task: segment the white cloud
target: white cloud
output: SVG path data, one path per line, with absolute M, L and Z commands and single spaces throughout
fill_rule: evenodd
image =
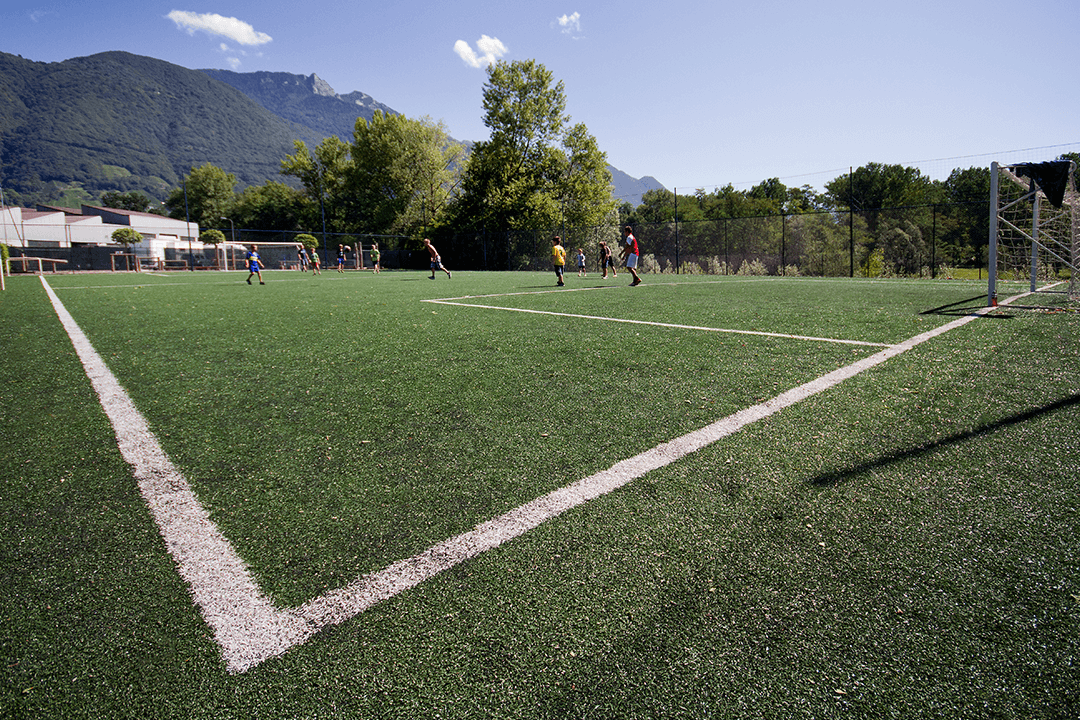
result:
M 477 42 L 478 55 L 466 41 L 458 40 L 454 46 L 454 50 L 464 62 L 472 67 L 479 68 L 483 66 L 492 64 L 508 52 L 508 48 L 499 40 L 483 34 Z
M 185 11 L 173 10 L 166 17 L 174 22 L 178 28 L 186 30 L 189 34 L 193 34 L 197 29 L 213 35 L 219 35 L 243 45 L 256 46 L 270 42 L 272 38 L 268 34 L 256 31 L 251 25 L 236 18 L 228 18 L 214 13 L 199 14 Z
M 581 32 L 581 24 L 580 22 L 581 16 L 579 12 L 574 12 L 573 14 L 560 16 L 557 21 L 564 34 L 574 35 Z
M 237 71 L 241 65 L 241 59 L 234 57 L 230 57 L 226 59 L 228 64 L 233 71 Z

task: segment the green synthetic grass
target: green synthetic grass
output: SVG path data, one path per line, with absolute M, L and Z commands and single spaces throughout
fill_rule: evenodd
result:
M 1080 366 L 1076 308 L 1056 298 L 1066 312 L 1008 311 L 964 326 L 546 524 L 239 675 L 229 675 L 116 449 L 110 428 L 37 279 L 16 277 L 0 298 L 5 456 L 2 489 L 4 596 L 4 715 L 15 717 L 1059 717 L 1077 714 L 1080 584 L 1076 581 Z M 241 273 L 57 276 L 48 279 L 262 585 L 280 605 L 294 605 L 420 550 L 549 491 L 875 352 L 879 348 L 424 303 L 425 299 L 520 293 L 460 302 L 572 314 L 895 344 L 985 304 L 984 283 L 646 276 L 645 286 L 570 277 L 568 292 L 553 294 L 551 274 L 459 273 L 430 282 L 422 273 L 347 274 L 267 273 L 267 286 L 247 287 Z

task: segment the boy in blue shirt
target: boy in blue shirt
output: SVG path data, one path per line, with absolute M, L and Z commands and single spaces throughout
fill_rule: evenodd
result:
M 250 285 L 252 276 L 257 275 L 259 279 L 259 284 L 264 285 L 265 283 L 261 274 L 261 261 L 258 253 L 258 249 L 257 245 L 253 245 L 251 250 L 247 254 L 247 260 L 249 271 L 249 275 L 246 282 Z

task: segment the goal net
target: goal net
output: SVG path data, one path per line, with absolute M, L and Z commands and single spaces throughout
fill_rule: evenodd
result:
M 1040 284 L 1068 278 L 1068 296 L 1070 300 L 1080 299 L 1080 280 L 1077 269 L 1080 262 L 1077 204 L 1078 196 L 1073 180 L 1075 166 L 1069 159 L 1049 162 L 1008 165 L 991 164 L 990 252 L 988 304 L 996 304 L 996 281 L 1029 281 L 1031 292 L 1037 292 Z

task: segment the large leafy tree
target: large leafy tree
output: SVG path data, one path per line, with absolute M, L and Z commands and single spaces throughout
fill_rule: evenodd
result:
M 118 191 L 107 191 L 101 195 L 101 203 L 103 207 L 139 212 L 151 212 L 153 207 L 153 201 L 147 196 L 141 192 L 137 191 L 124 192 Z
M 456 190 L 464 150 L 461 144 L 451 141 L 443 124 L 426 117 L 418 120 L 376 111 L 371 121 L 361 118 L 356 121 L 353 143 L 350 148 L 351 160 L 344 172 L 344 187 L 347 199 L 347 218 L 352 230 L 380 233 L 405 233 L 431 225 L 438 220 Z
M 215 227 L 220 224 L 220 218 L 227 215 L 231 211 L 235 198 L 234 189 L 237 181 L 235 176 L 207 162 L 199 168 L 193 168 L 181 185 L 171 191 L 166 202 L 170 217 L 189 220 L 202 226 Z
M 567 224 L 585 226 L 600 224 L 609 217 L 616 204 L 611 195 L 611 178 L 604 155 L 583 124 L 569 126 L 564 83 L 554 82 L 552 73 L 534 60 L 496 63 L 488 67 L 488 79 L 484 89 L 484 122 L 491 132 L 490 139 L 476 144 L 470 157 L 463 180 L 461 197 L 455 206 L 457 224 L 504 229 L 550 228 Z
M 931 201 L 933 194 L 933 183 L 916 168 L 899 165 L 888 165 L 872 162 L 856 169 L 848 175 L 842 175 L 827 183 L 825 188 L 834 207 L 868 212 L 867 219 L 870 231 L 876 232 L 878 213 L 881 209 L 906 207 L 923 204 Z
M 938 233 L 941 250 L 939 260 L 952 264 L 962 264 L 980 256 L 982 247 L 988 243 L 989 227 L 989 215 L 988 210 L 990 182 L 990 170 L 985 167 L 972 167 L 967 169 L 954 169 L 946 180 L 940 185 L 941 201 L 947 204 L 939 214 Z
M 308 198 L 314 203 L 319 226 L 325 230 L 337 232 L 346 230 L 344 221 L 349 203 L 345 188 L 345 180 L 349 164 L 349 145 L 335 136 L 329 136 L 317 145 L 314 150 L 309 150 L 303 141 L 294 141 L 295 154 L 286 156 L 282 163 L 282 174 L 298 178 Z
M 269 181 L 260 186 L 248 186 L 236 198 L 232 218 L 236 227 L 249 229 L 286 231 L 303 229 L 317 219 L 317 207 L 304 193 L 281 182 Z

